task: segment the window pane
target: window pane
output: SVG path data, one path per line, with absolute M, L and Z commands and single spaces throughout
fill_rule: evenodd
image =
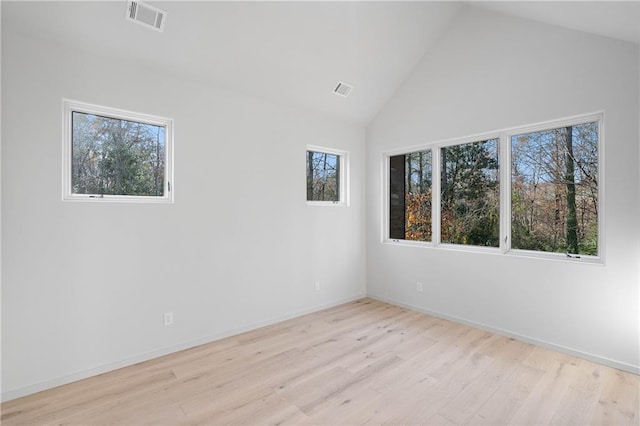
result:
M 511 140 L 512 150 L 512 248 L 517 249 L 590 255 L 598 255 L 598 122 L 591 122 L 577 125 L 513 136 Z
M 432 205 L 431 201 L 432 197 L 432 155 L 430 150 L 423 151 L 390 157 L 390 191 L 389 238 L 422 241 L 431 241 L 432 232 L 431 219 Z
M 441 148 L 441 242 L 446 243 L 499 247 L 499 146 L 498 139 L 490 140 Z
M 164 196 L 165 153 L 165 127 L 73 111 L 72 116 L 72 194 L 79 194 L 146 196 Z
M 340 156 L 323 152 L 307 151 L 307 201 L 327 201 L 340 202 Z

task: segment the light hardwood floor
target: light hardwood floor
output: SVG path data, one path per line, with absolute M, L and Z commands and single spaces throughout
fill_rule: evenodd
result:
M 639 380 L 638 376 L 473 328 L 369 299 L 357 301 L 104 374 L 2 404 L 2 425 L 77 424 L 87 425 L 108 424 L 150 425 L 207 424 L 333 424 L 534 425 L 639 425 Z

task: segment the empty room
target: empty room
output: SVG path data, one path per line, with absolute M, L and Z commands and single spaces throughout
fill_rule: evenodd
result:
M 394 425 L 639 425 L 640 414 L 640 2 L 237 1 L 2 1 L 1 8 L 1 421 L 3 425 Z

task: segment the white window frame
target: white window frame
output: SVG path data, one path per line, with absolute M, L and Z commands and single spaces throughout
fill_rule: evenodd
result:
M 556 260 L 578 263 L 597 264 L 604 265 L 605 253 L 605 222 L 604 167 L 604 111 L 576 116 L 508 129 L 503 132 L 501 141 L 505 155 L 505 163 L 509 166 L 504 172 L 506 177 L 504 190 L 508 196 L 503 202 L 501 197 L 502 213 L 504 210 L 504 224 L 505 234 L 501 234 L 501 244 L 503 253 L 514 256 Z M 598 256 L 585 255 L 571 256 L 561 253 L 516 249 L 511 249 L 511 138 L 517 135 L 554 129 L 582 124 L 596 121 L 598 125 Z
M 339 174 L 339 201 L 320 201 L 306 200 L 307 206 L 333 206 L 344 207 L 349 206 L 350 200 L 350 184 L 349 180 L 350 172 L 349 170 L 350 164 L 348 151 L 314 145 L 307 145 L 305 152 L 305 160 L 303 164 L 305 164 L 305 182 L 307 169 L 306 164 L 306 155 L 308 151 L 331 154 L 338 157 L 340 173 Z
M 173 148 L 173 123 L 172 119 L 91 104 L 67 99 L 63 99 L 63 135 L 62 139 L 63 149 L 62 197 L 63 201 L 91 202 L 121 202 L 144 203 L 174 203 Z M 73 112 L 104 116 L 106 117 L 160 126 L 165 128 L 165 160 L 164 187 L 163 196 L 145 196 L 93 194 L 76 194 L 72 192 L 72 150 L 73 138 L 72 116 Z
M 436 184 L 435 180 L 437 174 L 438 184 L 439 187 L 440 178 L 439 173 L 435 173 L 435 156 L 436 144 L 427 144 L 425 145 L 417 145 L 404 149 L 397 149 L 392 151 L 388 151 L 383 154 L 383 161 L 382 166 L 384 183 L 383 188 L 383 208 L 384 213 L 383 217 L 382 242 L 390 242 L 407 246 L 422 247 L 433 247 L 439 245 L 435 242 L 440 240 L 440 227 L 438 227 L 437 241 L 433 224 L 436 219 L 439 220 L 440 216 L 439 209 L 433 208 L 436 198 L 434 193 Z M 390 230 L 389 226 L 390 202 L 390 158 L 394 156 L 415 153 L 422 151 L 431 151 L 432 184 L 431 183 L 432 199 L 432 205 L 431 218 L 432 222 L 431 241 L 396 239 L 389 238 Z M 439 155 L 437 155 L 438 159 L 438 168 L 439 166 Z M 439 193 L 436 199 L 440 200 Z
M 592 113 L 532 124 L 458 138 L 406 147 L 383 152 L 381 162 L 382 175 L 381 206 L 382 210 L 381 243 L 420 248 L 434 248 L 470 252 L 501 254 L 516 257 L 526 257 L 578 263 L 595 264 L 603 265 L 605 257 L 605 243 L 604 150 L 604 111 Z M 511 248 L 511 136 L 587 123 L 598 122 L 598 256 L 579 255 L 570 257 L 562 253 L 531 251 Z M 492 139 L 499 139 L 500 210 L 499 247 L 490 247 L 445 243 L 441 243 L 441 174 L 441 148 L 482 141 Z M 390 157 L 424 150 L 432 150 L 432 241 L 418 241 L 389 238 Z

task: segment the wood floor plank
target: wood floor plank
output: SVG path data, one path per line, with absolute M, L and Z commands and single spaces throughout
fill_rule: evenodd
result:
M 9 404 L 2 406 L 2 424 L 15 418 L 24 424 L 60 423 L 71 417 L 87 411 L 104 408 L 109 411 L 109 406 L 119 403 L 124 393 L 133 398 L 149 393 L 156 389 L 161 389 L 175 381 L 175 375 L 170 371 L 146 376 L 142 375 L 136 378 L 114 381 L 105 377 L 101 387 L 96 385 L 88 386 L 86 390 L 82 393 L 82 387 L 75 384 L 64 386 L 45 392 L 40 392 L 43 402 L 39 405 L 37 400 L 32 400 L 23 406 L 14 404 L 20 400 L 13 401 Z M 17 411 L 20 415 L 14 415 Z
M 257 413 L 262 409 L 268 406 L 276 404 L 283 399 L 267 387 L 259 386 L 255 386 L 247 389 L 236 389 L 225 395 L 213 395 L 206 404 L 191 412 L 187 411 L 188 420 L 183 424 L 248 424 L 252 418 L 259 418 Z
M 363 299 L 258 329 L 1 404 L 2 425 L 99 425 L 116 424 L 139 425 L 369 425 L 394 424 L 473 425 L 639 425 L 639 380 L 638 376 L 481 330 L 370 299 Z
M 543 424 L 549 424 L 555 413 L 561 407 L 560 403 L 572 382 L 577 378 L 579 361 L 563 362 L 558 362 L 549 356 L 549 363 L 544 367 L 545 373 L 522 406 L 517 411 L 511 421 L 516 424 L 528 425 Z
M 455 424 L 465 424 L 488 400 L 502 385 L 510 380 L 512 375 L 520 363 L 532 350 L 532 345 L 517 341 L 511 340 L 499 353 L 494 355 L 493 361 L 472 382 L 446 403 L 438 413 L 443 417 L 448 419 Z
M 593 404 L 590 410 L 590 423 L 601 425 L 636 425 L 640 424 L 640 419 L 639 415 L 640 407 L 640 386 L 638 376 L 634 375 L 607 367 L 599 366 L 602 373 L 602 384 L 597 403 Z
M 574 425 L 578 426 L 588 423 L 587 419 L 589 414 L 590 408 L 596 404 L 602 384 L 600 369 L 598 366 L 588 362 L 583 362 L 578 367 L 576 379 L 569 385 L 559 406 L 551 420 L 550 423 L 556 425 Z
M 480 426 L 487 426 L 504 425 L 509 424 L 511 419 L 530 394 L 533 388 L 539 381 L 545 372 L 530 366 L 519 365 L 510 377 L 510 379 L 496 390 L 475 413 L 468 423 Z

